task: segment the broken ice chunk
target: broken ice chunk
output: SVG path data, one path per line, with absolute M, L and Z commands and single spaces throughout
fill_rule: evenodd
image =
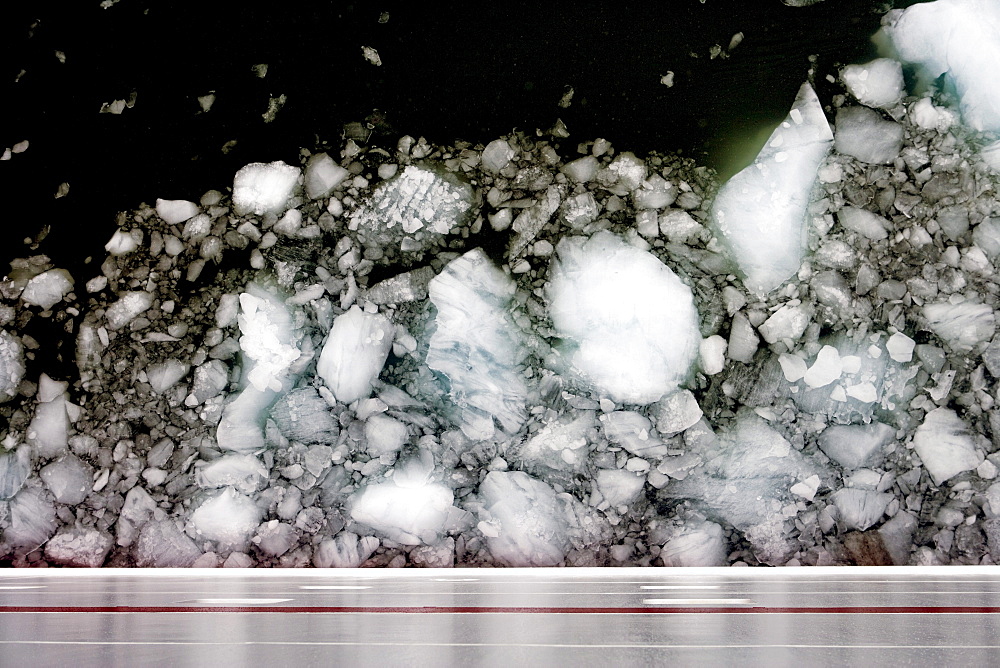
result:
M 55 509 L 51 496 L 44 490 L 37 487 L 25 487 L 9 501 L 6 523 L 0 542 L 0 554 L 7 554 L 10 548 L 14 548 L 19 552 L 30 552 L 47 541 L 57 529 L 57 521 Z
M 757 330 L 767 343 L 771 344 L 786 340 L 796 340 L 804 333 L 810 322 L 813 314 L 810 306 L 801 304 L 797 305 L 784 304 L 772 314 Z
M 202 553 L 193 540 L 183 533 L 172 520 L 162 520 L 148 522 L 140 532 L 133 551 L 138 567 L 171 568 L 188 568 Z
M 508 142 L 502 139 L 498 139 L 489 143 L 485 148 L 482 154 L 482 165 L 483 169 L 490 173 L 495 174 L 499 172 L 507 166 L 515 155 L 515 151 L 510 146 Z
M 722 527 L 714 522 L 703 521 L 687 523 L 670 538 L 661 548 L 660 557 L 667 567 L 717 567 L 726 565 L 727 550 Z
M 819 439 L 819 447 L 828 456 L 846 469 L 850 470 L 881 465 L 883 457 L 883 448 L 895 438 L 895 429 L 879 422 L 873 422 L 867 425 L 833 425 L 824 430 Z
M 266 485 L 268 477 L 268 471 L 261 461 L 255 456 L 247 454 L 227 454 L 199 468 L 196 473 L 196 479 L 199 486 L 205 488 L 231 487 L 243 494 L 253 494 Z
M 264 554 L 274 557 L 279 557 L 287 552 L 298 543 L 298 535 L 295 528 L 290 525 L 275 519 L 260 525 L 257 532 L 252 541 Z
M 69 505 L 75 505 L 84 501 L 93 486 L 93 467 L 73 455 L 68 455 L 47 465 L 40 470 L 39 475 L 42 480 L 58 502 Z
M 158 394 L 162 394 L 168 390 L 188 374 L 190 367 L 188 364 L 184 363 L 179 360 L 171 358 L 159 363 L 150 365 L 146 370 L 147 379 L 154 393 Z
M 741 312 L 734 315 L 732 322 L 728 344 L 727 353 L 730 359 L 748 364 L 752 361 L 761 341 L 746 316 Z
M 512 228 L 515 233 L 511 238 L 508 248 L 508 257 L 516 259 L 532 243 L 560 206 L 563 194 L 563 186 L 552 185 L 545 190 L 533 205 L 521 211 L 513 221 Z
M 667 446 L 658 438 L 652 434 L 652 424 L 649 419 L 638 413 L 631 411 L 614 411 L 600 417 L 607 438 L 630 453 L 640 457 L 656 459 L 666 456 L 668 452 Z
M 221 449 L 243 453 L 250 453 L 262 450 L 265 446 L 264 434 L 262 430 L 268 410 L 278 398 L 278 393 L 271 390 L 260 391 L 251 385 L 243 390 L 225 405 L 216 432 L 216 439 Z
M 23 347 L 19 338 L 5 330 L 0 330 L 0 403 L 8 401 L 17 395 L 18 388 L 26 370 L 24 360 Z
M 852 529 L 862 531 L 870 527 L 879 520 L 894 497 L 890 494 L 877 492 L 873 490 L 850 488 L 841 488 L 830 497 L 839 512 L 840 522 L 846 529 Z
M 840 77 L 849 91 L 861 104 L 871 107 L 886 109 L 894 106 L 902 100 L 904 83 L 902 68 L 900 62 L 887 58 L 879 58 L 862 65 L 849 65 L 841 69 Z
M 366 445 L 369 454 L 373 459 L 385 454 L 396 453 L 401 449 L 408 439 L 408 430 L 405 424 L 388 415 L 381 413 L 376 413 L 367 418 L 364 429 Z
M 938 408 L 928 412 L 923 422 L 913 435 L 913 446 L 924 466 L 928 471 L 935 484 L 939 486 L 959 473 L 974 469 L 984 460 L 982 454 L 976 447 L 968 425 L 952 409 Z
M 379 544 L 379 540 L 373 536 L 368 536 L 359 539 L 357 534 L 347 531 L 341 531 L 333 539 L 323 541 L 317 546 L 313 559 L 314 566 L 321 568 L 357 568 L 375 552 Z
M 279 391 L 286 380 L 287 373 L 292 364 L 302 356 L 297 344 L 291 313 L 286 305 L 275 295 L 251 283 L 239 298 L 241 310 L 238 319 L 241 334 L 240 347 L 245 357 L 252 361 L 246 373 L 247 380 L 257 389 Z
M 379 375 L 391 349 L 395 328 L 385 316 L 375 313 L 365 313 L 356 304 L 346 312 L 336 317 L 320 356 L 316 371 L 339 402 L 348 403 L 367 397 L 371 394 L 373 383 Z
M 871 212 L 856 207 L 846 206 L 839 211 L 837 215 L 840 223 L 845 229 L 856 232 L 871 240 L 879 240 L 887 238 L 891 224 L 883 217 Z
M 308 444 L 335 444 L 339 433 L 339 427 L 329 405 L 315 388 L 310 386 L 293 390 L 281 398 L 272 409 L 270 415 L 283 435 L 290 440 Z
M 486 514 L 482 516 L 493 527 L 495 535 L 487 535 L 487 544 L 494 559 L 507 566 L 516 567 L 539 566 L 556 566 L 562 562 L 569 547 L 567 526 L 562 518 L 556 493 L 550 486 L 521 472 L 507 472 L 491 471 L 480 485 L 479 492 Z
M 403 273 L 384 280 L 367 289 L 366 298 L 375 305 L 390 304 L 399 304 L 426 299 L 428 292 L 428 285 L 435 275 L 433 268 L 429 267 L 422 267 L 412 271 Z
M 843 371 L 843 362 L 837 348 L 827 345 L 819 351 L 815 360 L 803 377 L 804 382 L 811 388 L 823 387 L 839 379 Z
M 69 272 L 63 269 L 51 269 L 35 276 L 30 279 L 21 294 L 21 298 L 25 303 L 39 306 L 44 310 L 50 309 L 72 291 L 74 283 L 72 277 Z
M 1000 60 L 1000 46 L 995 38 L 1000 31 L 1000 6 L 989 0 L 939 0 L 932 2 L 919 4 L 902 11 L 889 13 L 884 20 L 883 28 L 902 60 L 922 65 L 930 79 L 946 74 L 953 81 L 961 100 L 962 115 L 967 125 L 978 131 L 1000 131 L 1000 90 L 993 75 Z
M 807 363 L 799 356 L 782 353 L 778 358 L 784 377 L 789 383 L 793 383 L 804 378 L 808 369 Z
M 567 163 L 560 170 L 572 181 L 579 183 L 586 183 L 592 181 L 596 177 L 600 164 L 594 156 L 586 156 Z
M 594 479 L 589 503 L 599 509 L 616 508 L 623 505 L 630 505 L 640 494 L 645 484 L 645 477 L 624 469 L 604 470 L 598 471 Z
M 713 335 L 703 339 L 699 347 L 699 361 L 702 371 L 707 375 L 714 375 L 722 372 L 725 366 L 725 355 L 728 343 L 721 335 Z
M 563 238 L 557 246 L 558 259 L 552 269 L 547 289 L 550 316 L 558 334 L 564 339 L 564 355 L 575 373 L 614 402 L 647 404 L 674 390 L 685 380 L 698 353 L 701 340 L 691 291 L 670 269 L 649 253 L 628 245 L 613 234 L 602 230 L 589 239 L 578 237 Z
M 595 425 L 594 411 L 582 410 L 577 413 L 564 416 L 547 424 L 539 430 L 517 450 L 517 458 L 525 462 L 526 469 L 540 476 L 551 477 L 551 471 L 582 471 L 586 463 L 589 452 L 589 444 L 588 433 Z M 609 439 L 618 433 L 605 422 L 605 429 Z M 622 441 L 628 438 L 623 436 Z
M 0 452 L 0 500 L 10 499 L 19 492 L 32 470 L 30 448 L 26 445 L 22 445 L 15 450 Z
M 217 396 L 225 390 L 229 381 L 229 372 L 226 366 L 219 360 L 211 360 L 202 364 L 195 369 L 191 386 L 191 392 L 185 401 L 186 406 L 197 406 Z
M 805 251 L 806 210 L 819 167 L 829 151 L 833 136 L 821 105 L 810 84 L 802 84 L 788 118 L 777 127 L 753 163 L 730 179 L 720 190 L 712 207 L 712 220 L 744 277 L 744 282 L 748 289 L 761 296 L 771 292 L 798 271 Z
M 903 144 L 904 130 L 903 126 L 893 121 L 884 120 L 879 113 L 866 107 L 855 106 L 839 108 L 836 118 L 836 132 L 835 145 L 837 152 L 871 164 L 883 164 L 890 163 L 898 157 Z
M 114 330 L 122 328 L 150 307 L 153 301 L 153 294 L 141 291 L 123 293 L 118 300 L 107 309 L 106 314 L 109 329 Z
M 98 568 L 103 564 L 113 545 L 112 537 L 107 532 L 92 528 L 71 528 L 67 527 L 62 529 L 46 543 L 45 550 L 46 559 L 59 565 L 81 567 Z
M 682 389 L 665 396 L 654 404 L 651 408 L 651 416 L 655 419 L 656 429 L 662 436 L 669 437 L 682 432 L 696 424 L 701 420 L 703 413 L 694 395 L 688 390 Z
M 306 195 L 311 199 L 320 199 L 325 197 L 350 176 L 350 172 L 337 164 L 326 152 L 313 155 L 306 164 L 305 171 L 305 187 Z
M 66 453 L 70 423 L 66 398 L 60 394 L 47 401 L 39 401 L 36 405 L 35 414 L 28 428 L 26 442 L 32 446 L 37 456 L 44 458 L 54 458 Z
M 900 332 L 896 332 L 886 341 L 886 348 L 889 353 L 890 358 L 894 361 L 902 363 L 907 363 L 911 361 L 915 343 L 911 338 Z
M 909 556 L 914 547 L 913 542 L 913 534 L 917 527 L 917 519 L 911 514 L 901 510 L 880 527 L 878 531 L 883 541 L 885 548 L 892 558 L 894 565 L 900 566 L 907 565 L 909 561 Z
M 821 481 L 818 475 L 814 475 L 791 486 L 789 490 L 791 493 L 808 501 L 812 501 L 819 488 Z
M 172 200 L 156 199 L 156 213 L 169 225 L 176 225 L 186 221 L 199 213 L 199 206 L 193 202 L 185 200 Z
M 279 214 L 283 212 L 289 198 L 297 183 L 300 173 L 300 168 L 290 166 L 281 161 L 276 161 L 271 163 L 252 163 L 245 166 L 238 171 L 234 178 L 232 201 L 236 214 L 242 216 L 251 213 L 258 215 L 269 213 Z
M 250 497 L 239 493 L 234 488 L 229 487 L 202 503 L 190 516 L 190 522 L 196 534 L 203 539 L 216 542 L 222 551 L 238 551 L 245 548 L 251 536 L 260 522 L 261 512 Z
M 987 305 L 965 302 L 954 304 L 950 302 L 939 302 L 924 305 L 923 314 L 930 328 L 936 335 L 949 344 L 954 351 L 961 353 L 971 352 L 976 346 L 991 339 L 995 329 L 995 319 L 993 310 Z
M 350 513 L 353 520 L 384 534 L 393 541 L 406 545 L 434 544 L 440 539 L 453 508 L 454 493 L 444 485 L 430 484 L 419 487 L 401 487 L 392 482 L 366 485 L 349 500 Z
M 475 249 L 449 263 L 429 284 L 430 299 L 437 309 L 436 329 L 431 336 L 426 362 L 429 367 L 447 378 L 454 420 L 471 439 L 490 439 L 494 434 L 496 421 L 504 434 L 511 435 L 520 429 L 526 417 L 527 386 L 519 366 L 525 355 L 518 329 L 508 311 L 515 289 L 515 283 L 495 266 L 481 249 Z

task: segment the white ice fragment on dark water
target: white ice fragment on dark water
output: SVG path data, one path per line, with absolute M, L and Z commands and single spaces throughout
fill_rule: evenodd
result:
M 904 93 L 904 81 L 901 63 L 888 58 L 879 58 L 860 65 L 849 65 L 841 69 L 840 77 L 851 94 L 862 104 L 870 107 L 886 109 L 894 106 L 902 100 Z
M 240 550 L 245 547 L 261 519 L 261 511 L 250 497 L 238 492 L 230 487 L 203 502 L 190 516 L 190 522 L 196 534 L 203 539 L 214 541 L 224 550 Z
M 350 173 L 344 168 L 338 165 L 326 152 L 313 155 L 306 164 L 304 182 L 306 194 L 310 199 L 319 199 L 325 197 L 334 189 L 346 180 Z
M 886 219 L 879 215 L 866 210 L 850 206 L 844 206 L 837 214 L 840 224 L 846 229 L 860 234 L 870 240 L 879 240 L 887 238 L 891 225 Z
M 758 331 L 765 341 L 772 344 L 779 341 L 790 340 L 795 341 L 803 334 L 811 321 L 813 313 L 811 306 L 802 304 L 794 305 L 784 304 L 769 317 L 766 321 L 759 326 Z
M 746 288 L 759 295 L 768 294 L 797 272 L 804 256 L 807 204 L 819 167 L 829 151 L 833 136 L 822 107 L 810 84 L 802 85 L 787 119 L 776 128 L 752 164 L 734 176 L 720 189 L 712 208 L 712 220 L 743 275 Z
M 336 317 L 318 361 L 317 372 L 338 401 L 345 403 L 368 397 L 390 351 L 396 329 L 384 315 L 363 312 L 356 304 L 346 312 Z
M 835 120 L 836 130 L 835 148 L 838 153 L 856 158 L 863 162 L 873 164 L 885 164 L 893 162 L 899 155 L 903 145 L 904 129 L 901 124 L 885 119 L 877 112 L 866 107 L 854 106 L 839 109 Z
M 351 519 L 384 534 L 390 539 L 404 545 L 434 544 L 439 540 L 453 511 L 454 496 L 452 490 L 440 484 L 427 484 L 421 487 L 401 487 L 392 481 L 364 486 L 349 501 Z
M 74 281 L 69 272 L 64 269 L 51 269 L 35 276 L 30 279 L 21 294 L 21 298 L 25 303 L 35 305 L 47 310 L 63 300 L 65 296 L 73 290 Z
M 983 461 L 982 453 L 976 448 L 969 426 L 952 409 L 938 408 L 928 412 L 923 422 L 913 435 L 913 447 L 936 485 L 940 485 L 962 472 L 974 469 Z
M 156 199 L 156 212 L 168 225 L 175 225 L 184 222 L 198 214 L 200 210 L 197 204 L 193 202 L 185 200 L 172 200 Z
M 916 344 L 913 339 L 900 332 L 896 332 L 886 341 L 886 348 L 892 360 L 901 363 L 907 363 L 911 361 L 913 352 Z
M 153 296 L 150 292 L 134 291 L 123 293 L 119 299 L 106 310 L 106 316 L 109 329 L 116 330 L 122 328 L 150 307 L 153 301 Z
M 811 388 L 818 388 L 823 387 L 839 379 L 843 372 L 843 362 L 837 348 L 827 345 L 822 347 L 813 363 L 806 372 L 803 378 L 804 382 Z
M 301 169 L 290 166 L 281 161 L 276 161 L 271 163 L 252 163 L 245 166 L 238 171 L 234 178 L 232 201 L 237 215 L 274 213 L 279 214 L 283 212 L 287 202 L 298 181 Z
M 726 565 L 727 552 L 723 529 L 720 525 L 713 522 L 703 521 L 687 523 L 667 540 L 661 549 L 660 556 L 666 567 L 717 567 Z
M 602 230 L 590 238 L 570 237 L 559 241 L 556 261 L 546 288 L 550 306 L 550 316 L 559 336 L 566 340 L 564 355 L 574 372 L 597 391 L 617 403 L 648 404 L 676 389 L 687 377 L 698 354 L 701 339 L 691 290 L 665 265 L 649 253 L 630 246 L 613 234 Z
M 489 143 L 485 148 L 482 154 L 482 166 L 485 171 L 496 174 L 506 167 L 515 156 L 515 152 L 506 140 L 498 139 Z
M 956 353 L 969 353 L 977 346 L 992 339 L 995 329 L 995 318 L 993 310 L 988 305 L 969 302 L 952 303 L 948 300 L 924 305 L 923 315 L 932 331 L 949 345 Z
M 474 249 L 449 263 L 429 284 L 430 299 L 437 311 L 426 360 L 428 367 L 447 378 L 449 400 L 454 408 L 453 419 L 468 437 L 479 440 L 492 438 L 498 425 L 501 432 L 509 435 L 518 432 L 526 417 L 527 388 L 520 365 L 526 356 L 519 330 L 508 312 L 515 292 L 515 283 L 494 265 L 481 249 Z
M 915 5 L 905 10 L 889 12 L 883 20 L 883 29 L 903 61 L 921 65 L 931 79 L 946 73 L 954 84 L 960 98 L 963 118 L 966 124 L 978 131 L 1000 131 L 1000 87 L 994 74 L 1000 67 L 1000 42 L 996 39 L 1000 31 L 1000 6 L 993 0 L 937 0 Z
M 371 64 L 377 66 L 381 66 L 382 62 L 379 54 L 377 50 L 368 46 L 362 46 L 362 54 L 365 60 Z
M 142 238 L 142 231 L 136 229 L 128 231 L 117 229 L 113 234 L 111 238 L 104 246 L 105 250 L 112 256 L 118 256 L 125 255 L 134 251 L 138 248 Z
M 20 339 L 6 330 L 0 330 L 0 403 L 8 401 L 17 395 L 18 388 L 26 370 L 23 347 Z

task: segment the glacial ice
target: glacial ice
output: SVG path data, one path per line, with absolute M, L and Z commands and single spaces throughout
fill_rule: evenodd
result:
M 983 455 L 976 447 L 969 426 L 953 410 L 946 408 L 936 408 L 927 414 L 913 436 L 913 447 L 935 484 L 939 486 L 960 473 L 974 469 L 983 462 Z
M 525 356 L 518 331 L 509 311 L 515 288 L 514 282 L 494 265 L 481 249 L 475 249 L 452 261 L 429 284 L 430 299 L 437 311 L 426 360 L 426 365 L 445 378 L 452 419 L 469 438 L 480 440 L 493 438 L 497 430 L 506 435 L 517 433 L 526 418 L 527 387 L 520 366 Z
M 904 81 L 901 63 L 888 58 L 879 58 L 864 64 L 844 66 L 839 75 L 850 93 L 863 105 L 876 108 L 887 109 L 893 107 L 902 100 L 904 93 Z
M 966 124 L 978 131 L 1000 131 L 1000 88 L 994 74 L 1000 66 L 1000 42 L 996 39 L 1000 31 L 1000 6 L 993 0 L 937 0 L 912 6 L 905 10 L 889 12 L 883 19 L 883 28 L 902 60 L 921 65 L 931 79 L 946 73 L 954 84 L 960 98 L 963 118 Z
M 807 206 L 818 168 L 830 149 L 833 136 L 822 107 L 810 84 L 802 84 L 789 115 L 774 131 L 752 164 L 734 176 L 721 187 L 712 208 L 712 220 L 744 277 L 744 283 L 750 291 L 762 296 L 768 294 L 797 272 L 804 256 Z
M 0 403 L 6 402 L 16 396 L 20 382 L 23 378 L 25 371 L 23 348 L 20 339 L 5 330 L 0 330 Z
M 348 404 L 369 396 L 373 386 L 389 354 L 395 333 L 395 327 L 385 316 L 375 313 L 365 313 L 356 304 L 346 312 L 336 317 L 318 360 L 317 372 L 338 401 Z
M 240 493 L 231 486 L 204 501 L 191 515 L 190 522 L 195 532 L 200 538 L 216 542 L 223 551 L 238 551 L 244 549 L 261 520 L 262 512 L 250 497 Z
M 871 164 L 884 164 L 892 162 L 898 157 L 902 148 L 904 136 L 904 127 L 893 121 L 884 119 L 877 111 L 861 106 L 839 108 L 835 122 L 836 128 L 835 148 L 838 153 L 856 158 L 863 162 Z
M 234 178 L 232 201 L 236 214 L 242 216 L 251 213 L 260 216 L 268 213 L 279 214 L 284 211 L 288 200 L 297 184 L 301 172 L 299 168 L 290 166 L 281 161 L 276 161 L 271 163 L 252 163 L 245 166 L 238 171 Z
M 402 487 L 391 481 L 365 486 L 349 499 L 351 517 L 355 521 L 382 533 L 392 540 L 405 545 L 426 545 L 436 543 L 446 529 L 450 519 L 457 510 L 453 506 L 454 495 L 451 489 L 439 484 L 429 484 L 419 487 Z
M 525 469 L 544 477 L 551 477 L 551 472 L 556 471 L 581 472 L 586 464 L 589 452 L 588 432 L 595 427 L 595 416 L 593 411 L 582 410 L 571 412 L 546 424 L 522 444 L 516 451 L 518 459 L 523 460 Z M 621 436 L 622 441 L 628 440 L 628 434 L 624 433 L 625 429 L 618 431 L 605 424 L 605 429 L 610 438 Z M 635 414 L 639 418 L 646 420 L 641 415 Z M 610 421 L 614 425 L 614 417 Z
M 190 368 L 188 364 L 176 359 L 171 358 L 151 365 L 146 369 L 146 375 L 149 382 L 150 386 L 154 393 L 161 395 L 175 385 L 186 376 Z
M 51 269 L 30 278 L 21 295 L 21 299 L 26 303 L 38 306 L 44 310 L 50 309 L 73 290 L 74 282 L 69 272 L 63 269 Z
M 578 375 L 596 391 L 617 403 L 649 404 L 675 389 L 686 379 L 698 353 L 701 339 L 691 291 L 669 268 L 652 255 L 627 244 L 610 232 L 601 231 L 589 238 L 571 237 L 560 240 L 546 291 L 549 302 L 549 313 L 557 334 L 565 340 L 561 351 L 572 375 Z
M 109 329 L 117 330 L 125 326 L 150 307 L 153 301 L 153 296 L 150 292 L 134 291 L 122 294 L 118 300 L 107 309 L 106 314 Z
M 266 413 L 279 397 L 278 393 L 271 390 L 260 391 L 251 385 L 245 388 L 225 405 L 216 433 L 216 439 L 221 449 L 239 453 L 252 453 L 265 449 L 265 438 L 262 430 L 266 419 Z
M 625 469 L 600 469 L 594 477 L 589 503 L 599 509 L 616 508 L 629 505 L 637 499 L 645 485 L 645 476 L 636 473 Z
M 36 456 L 44 458 L 54 458 L 66 453 L 69 434 L 70 424 L 67 402 L 63 393 L 46 392 L 46 387 L 53 383 L 46 375 L 42 373 L 34 416 L 27 431 L 27 441 L 33 448 Z
M 184 200 L 172 200 L 156 199 L 156 212 L 168 225 L 176 225 L 186 221 L 199 213 L 199 206 L 193 202 Z
M 365 442 L 369 455 L 374 458 L 379 456 L 398 452 L 408 440 L 408 429 L 404 423 L 388 415 L 381 413 L 377 413 L 368 417 L 364 425 Z

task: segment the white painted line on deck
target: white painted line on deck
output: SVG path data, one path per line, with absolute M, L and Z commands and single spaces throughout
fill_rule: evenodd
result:
M 305 585 L 303 586 L 299 586 L 299 589 L 306 590 L 362 590 L 371 589 L 371 586 L 355 585 Z
M 643 599 L 641 603 L 649 605 L 671 605 L 676 606 L 699 605 L 748 605 L 752 602 L 748 599 L 699 598 L 669 598 L 667 599 Z
M 177 602 L 182 604 L 219 605 L 219 606 L 236 605 L 260 605 L 281 603 L 293 600 L 289 598 L 206 598 L 202 599 L 196 599 Z
M 720 589 L 720 586 L 714 585 L 645 585 L 640 587 L 640 589 L 655 590 L 713 590 Z

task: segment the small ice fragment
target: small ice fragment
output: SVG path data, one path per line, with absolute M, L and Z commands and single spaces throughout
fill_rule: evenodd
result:
M 83 502 L 92 488 L 94 471 L 92 467 L 74 455 L 67 455 L 47 465 L 40 470 L 39 474 L 42 480 L 58 502 L 69 505 L 75 505 Z
M 200 210 L 197 204 L 193 202 L 185 200 L 172 200 L 156 199 L 156 212 L 168 225 L 175 225 L 184 222 L 198 214 Z
M 29 280 L 20 297 L 25 303 L 39 306 L 44 310 L 48 310 L 61 301 L 69 293 L 73 290 L 74 282 L 69 272 L 63 269 L 51 269 L 33 277 Z
M 161 395 L 186 376 L 190 368 L 189 365 L 176 359 L 171 358 L 163 362 L 150 365 L 146 370 L 147 379 L 154 393 Z
M 383 533 L 393 541 L 406 545 L 430 545 L 439 541 L 446 528 L 446 524 L 452 512 L 454 496 L 452 490 L 440 484 L 428 484 L 421 487 L 401 487 L 392 482 L 364 486 L 349 499 L 350 515 L 354 521 Z
M 842 375 L 843 367 L 839 352 L 836 348 L 828 345 L 822 348 L 818 354 L 816 359 L 807 371 L 803 378 L 806 384 L 813 388 L 823 387 L 839 379 Z
M 117 330 L 125 326 L 139 315 L 147 310 L 152 305 L 153 297 L 152 293 L 135 291 L 123 293 L 119 299 L 107 309 L 106 314 L 109 329 Z
M 856 207 L 846 206 L 839 211 L 837 215 L 840 223 L 844 228 L 858 233 L 870 240 L 879 240 L 887 238 L 891 224 L 883 217 L 871 212 Z
M 488 172 L 495 174 L 499 172 L 508 165 L 515 155 L 515 151 L 506 140 L 498 139 L 489 143 L 485 148 L 482 154 L 482 167 Z
M 337 164 L 326 152 L 313 155 L 306 164 L 305 173 L 305 185 L 306 195 L 311 199 L 319 199 L 325 197 L 347 179 L 350 174 L 347 170 Z
M 336 535 L 333 539 L 322 541 L 316 549 L 313 558 L 313 565 L 319 568 L 359 568 L 375 551 L 381 542 L 373 536 L 368 536 L 359 539 L 358 535 L 352 532 L 342 531 Z
M 797 339 L 804 333 L 812 318 L 812 309 L 805 305 L 792 306 L 787 304 L 782 306 L 769 317 L 757 330 L 767 343 L 772 344 L 780 341 Z
M 405 424 L 394 418 L 383 413 L 376 413 L 367 418 L 364 429 L 365 441 L 368 453 L 373 458 L 398 452 L 408 440 L 408 430 Z
M 671 393 L 657 401 L 651 408 L 650 414 L 655 420 L 657 431 L 664 436 L 668 437 L 684 431 L 696 424 L 702 419 L 703 413 L 693 393 L 686 389 L 682 389 Z
M 699 347 L 699 358 L 702 371 L 707 375 L 714 375 L 722 372 L 725 366 L 725 354 L 728 347 L 728 343 L 721 335 L 713 335 L 703 339 Z
M 171 519 L 147 522 L 140 532 L 132 550 L 138 567 L 174 568 L 188 568 L 202 553 L 193 540 L 181 531 Z
M 6 330 L 0 330 L 0 403 L 8 401 L 17 395 L 19 385 L 26 371 L 23 347 L 20 339 Z
M 806 375 L 808 368 L 807 363 L 800 356 L 783 353 L 779 355 L 778 361 L 786 380 L 790 383 L 794 383 L 801 379 Z
M 382 62 L 377 50 L 368 46 L 362 46 L 362 54 L 365 60 L 376 66 L 381 66 Z
M 855 399 L 864 403 L 873 403 L 878 400 L 877 390 L 873 384 L 869 382 L 848 386 L 846 392 L 847 396 Z
M 790 492 L 808 501 L 812 501 L 820 485 L 820 479 L 818 475 L 813 475 L 791 486 Z
M 702 522 L 687 523 L 661 547 L 660 556 L 665 566 L 672 567 L 717 567 L 727 565 L 727 547 L 722 526 L 713 522 L 704 521 Z
M 901 332 L 896 332 L 886 341 L 886 348 L 892 360 L 901 363 L 907 363 L 911 361 L 914 348 L 915 348 L 915 341 Z
M 824 430 L 819 438 L 819 447 L 829 457 L 848 470 L 881 465 L 883 458 L 883 448 L 895 438 L 895 431 L 891 426 L 877 422 L 873 422 L 867 425 L 833 425 Z
M 835 123 L 836 127 L 835 146 L 837 152 L 870 164 L 885 164 L 894 161 L 899 155 L 903 145 L 904 127 L 898 123 L 883 119 L 879 113 L 866 107 L 854 106 L 838 109 Z

